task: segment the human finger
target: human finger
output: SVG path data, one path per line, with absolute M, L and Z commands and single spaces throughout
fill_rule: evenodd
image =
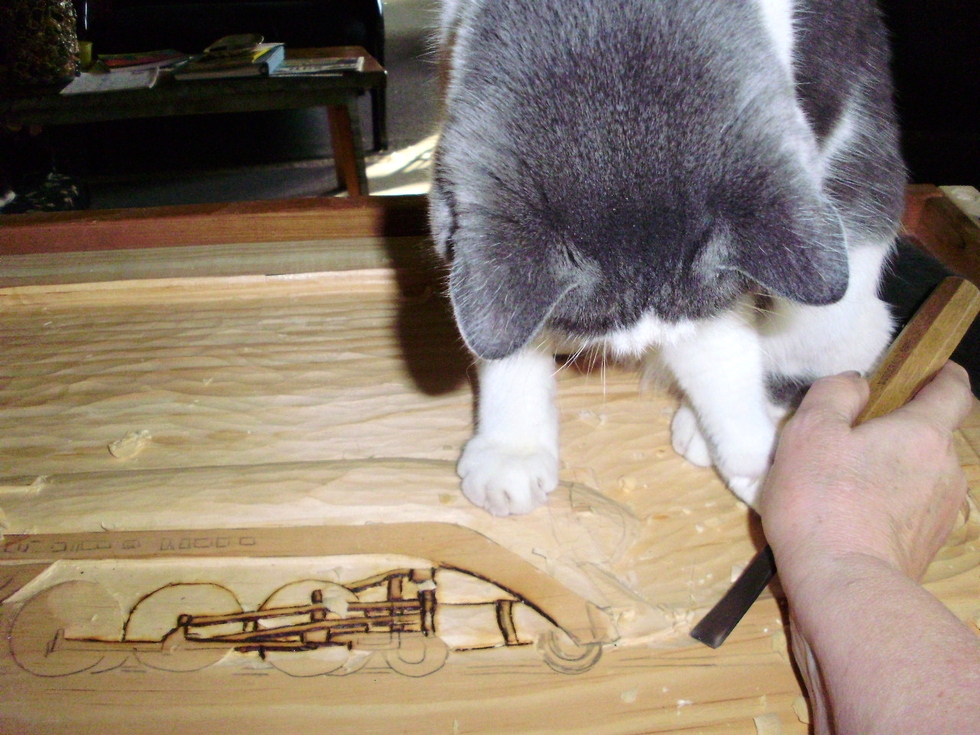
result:
M 947 362 L 931 381 L 925 385 L 911 401 L 899 410 L 902 413 L 928 420 L 939 428 L 952 431 L 960 426 L 972 409 L 973 403 L 968 373 L 960 366 L 952 362 Z
M 810 387 L 797 410 L 796 415 L 803 417 L 809 414 L 816 414 L 835 423 L 843 423 L 850 427 L 854 422 L 867 402 L 870 390 L 867 381 L 855 372 L 841 374 L 819 378 Z

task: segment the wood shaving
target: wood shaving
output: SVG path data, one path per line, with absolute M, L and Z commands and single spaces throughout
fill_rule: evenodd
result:
M 628 704 L 632 704 L 636 702 L 638 694 L 638 688 L 635 688 L 628 690 L 621 693 L 620 698 L 624 703 Z
M 108 445 L 108 451 L 113 457 L 123 460 L 131 459 L 141 452 L 152 437 L 148 430 L 142 430 L 130 432 L 120 439 Z
M 577 418 L 593 428 L 600 428 L 606 425 L 607 419 L 605 414 L 598 413 L 591 411 L 580 411 Z
M 810 715 L 808 703 L 803 696 L 799 696 L 794 699 L 792 706 L 794 712 L 801 723 L 808 724 L 810 723 Z
M 323 599 L 323 604 L 329 611 L 338 615 L 342 618 L 346 617 L 348 612 L 348 600 L 340 596 L 330 596 Z
M 757 735 L 783 735 L 782 725 L 777 713 L 766 713 L 753 718 L 755 724 Z
M 780 629 L 773 634 L 771 638 L 771 647 L 773 651 L 777 653 L 785 660 L 789 660 L 788 644 L 786 635 L 784 630 Z
M 14 484 L 0 485 L 0 495 L 5 495 L 9 494 L 18 495 L 35 495 L 41 492 L 47 481 L 47 476 L 38 476 L 30 484 Z
M 619 479 L 619 488 L 621 492 L 628 494 L 635 490 L 637 487 L 638 483 L 635 477 L 631 476 L 624 476 Z

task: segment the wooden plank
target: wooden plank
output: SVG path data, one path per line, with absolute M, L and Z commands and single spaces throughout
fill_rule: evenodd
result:
M 27 253 L 90 250 L 288 240 L 306 240 L 344 237 L 427 234 L 426 197 L 411 195 L 367 200 L 309 199 L 283 200 L 229 204 L 195 205 L 45 214 L 9 215 L 0 220 L 0 255 Z M 953 211 L 944 206 L 924 220 L 926 202 L 945 198 L 940 189 L 932 185 L 912 185 L 908 190 L 903 226 L 908 234 L 925 245 L 948 240 L 950 231 L 966 225 Z
M 378 237 L 418 235 L 427 233 L 427 219 L 424 196 L 396 196 L 392 197 L 320 198 L 265 201 L 41 214 L 8 215 L 0 219 L 0 258 L 35 253 L 55 253 L 131 249 L 152 247 L 165 248 L 199 245 L 327 240 L 334 238 Z
M 317 262 L 317 247 L 335 248 L 340 262 L 369 269 L 280 277 L 232 275 L 236 245 L 253 242 L 245 261 L 268 259 L 278 246 L 270 220 L 254 242 L 230 220 L 209 233 L 219 244 L 170 244 L 150 236 L 157 222 L 176 227 L 167 217 L 144 217 L 129 237 L 118 228 L 116 250 L 99 252 L 100 240 L 77 219 L 96 256 L 145 255 L 159 260 L 221 253 L 218 275 L 146 281 L 18 286 L 0 290 L 3 372 L 0 378 L 0 499 L 5 533 L 55 534 L 80 555 L 115 539 L 163 539 L 189 557 L 27 558 L 0 562 L 0 682 L 0 731 L 60 733 L 322 732 L 487 733 L 535 731 L 544 735 L 620 735 L 677 731 L 758 735 L 763 725 L 798 735 L 809 731 L 798 713 L 802 695 L 786 645 L 785 620 L 776 599 L 766 592 L 723 648 L 713 652 L 686 639 L 689 627 L 727 588 L 733 575 L 753 554 L 754 520 L 711 470 L 690 466 L 669 449 L 669 423 L 677 400 L 653 386 L 638 391 L 636 370 L 581 360 L 558 370 L 563 461 L 560 485 L 545 508 L 522 518 L 493 519 L 461 498 L 453 465 L 472 423 L 472 394 L 466 379 L 470 363 L 439 290 L 405 290 L 401 272 L 381 264 L 390 242 L 378 236 L 378 202 L 330 225 L 343 243 L 309 233 L 318 217 L 286 207 L 282 227 L 307 234 L 284 242 L 288 260 Z M 488 578 L 521 574 L 554 579 L 593 626 L 591 604 L 613 624 L 620 639 L 576 676 L 557 672 L 543 662 L 540 643 L 479 649 L 454 646 L 441 667 L 423 676 L 403 675 L 386 661 L 392 650 L 374 649 L 358 671 L 312 677 L 285 672 L 273 653 L 218 651 L 222 659 L 194 670 L 166 669 L 199 650 L 148 651 L 122 641 L 127 619 L 141 600 L 222 588 L 252 616 L 284 586 L 314 580 L 343 586 L 349 568 L 380 551 L 430 555 L 477 572 L 493 543 L 519 558 L 512 568 L 483 570 Z M 976 619 L 980 521 L 974 513 L 955 532 L 928 572 L 928 588 L 964 622 Z M 48 645 L 57 641 L 106 654 L 83 672 L 45 676 L 24 667 L 23 651 L 48 664 Z M 980 490 L 980 403 L 956 440 L 975 498 Z M 271 542 L 260 557 L 225 552 L 230 529 L 254 529 Z M 130 456 L 116 456 L 107 447 L 144 429 L 147 443 Z M 416 236 L 401 241 L 409 252 L 424 235 L 424 201 L 414 199 Z M 344 525 L 345 544 L 334 546 L 316 527 Z M 58 259 L 91 254 L 57 249 L 45 267 L 56 273 Z M 456 529 L 429 539 L 415 524 Z M 227 609 L 198 611 L 178 606 L 168 612 L 231 614 Z M 538 585 L 509 584 L 534 599 Z M 86 625 L 113 624 L 86 640 Z M 444 608 L 467 618 L 477 607 Z M 178 618 L 163 617 L 166 636 Z M 104 583 L 108 597 L 91 593 Z
M 321 239 L 309 241 L 248 242 L 182 246 L 176 258 L 174 248 L 165 246 L 134 249 L 88 250 L 53 253 L 32 253 L 16 255 L 0 255 L 0 289 L 24 286 L 93 283 L 109 284 L 113 282 L 133 280 L 261 276 L 364 270 L 395 269 L 406 271 L 438 270 L 429 240 L 417 235 L 404 237 L 362 237 Z

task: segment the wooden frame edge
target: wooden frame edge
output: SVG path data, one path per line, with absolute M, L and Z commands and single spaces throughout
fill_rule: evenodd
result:
M 424 236 L 428 231 L 425 197 L 409 196 L 292 199 L 214 204 L 36 214 L 8 215 L 0 219 L 0 256 L 132 249 L 284 241 L 306 241 L 361 237 Z
M 941 262 L 945 267 L 980 286 L 980 227 L 953 202 L 939 187 L 931 185 L 913 185 L 908 188 L 903 225 L 904 233 L 914 241 L 918 246 Z
M 428 231 L 426 198 L 422 195 L 401 196 L 292 199 L 233 203 L 39 214 L 9 215 L 0 218 L 0 259 L 4 256 L 248 243 L 331 240 L 336 238 L 426 236 Z M 906 235 L 952 270 L 980 285 L 980 228 L 937 187 L 930 184 L 909 185 L 902 225 Z

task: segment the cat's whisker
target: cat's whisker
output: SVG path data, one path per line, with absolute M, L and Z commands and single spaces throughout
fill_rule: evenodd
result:
M 755 314 L 763 316 L 772 316 L 777 313 L 775 309 L 768 308 L 758 302 L 754 302 L 749 307 L 750 311 Z
M 601 376 L 602 388 L 603 402 L 605 402 L 607 395 L 607 381 L 606 377 L 607 355 L 607 345 L 603 344 L 601 355 Z

